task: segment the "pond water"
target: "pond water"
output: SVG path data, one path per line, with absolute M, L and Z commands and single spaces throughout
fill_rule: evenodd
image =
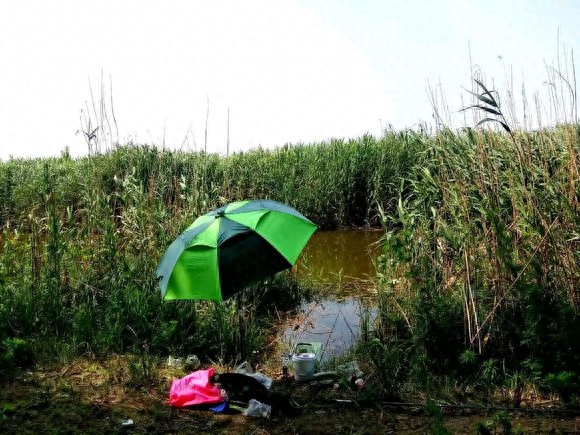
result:
M 376 316 L 376 310 L 373 304 L 354 298 L 349 298 L 340 301 L 326 300 L 306 303 L 301 306 L 298 314 L 284 329 L 281 340 L 286 353 L 290 353 L 300 343 L 320 343 L 322 347 L 321 362 L 326 362 L 344 353 L 355 344 L 363 333 L 371 332 Z
M 384 232 L 379 230 L 339 230 L 335 231 L 319 231 L 314 233 L 300 257 L 295 267 L 295 272 L 299 278 L 308 278 L 318 282 L 337 284 L 347 282 L 371 280 L 376 275 L 374 263 L 380 254 L 380 239 Z
M 322 345 L 321 359 L 323 363 L 343 354 L 358 340 L 362 332 L 371 330 L 376 314 L 375 296 L 373 279 L 376 274 L 375 263 L 380 253 L 380 239 L 384 232 L 375 230 L 341 230 L 335 231 L 318 232 L 313 235 L 298 261 L 294 269 L 298 279 L 327 284 L 333 289 L 325 299 L 302 303 L 297 314 L 283 329 L 281 339 L 285 352 L 291 352 L 298 343 L 316 342 Z

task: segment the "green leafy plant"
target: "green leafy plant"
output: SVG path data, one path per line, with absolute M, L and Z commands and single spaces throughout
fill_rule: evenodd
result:
M 430 434 L 435 435 L 451 435 L 452 433 L 449 429 L 445 427 L 443 420 L 443 413 L 440 407 L 433 401 L 428 401 L 425 406 L 425 411 L 432 419 L 430 426 Z
M 511 421 L 510 416 L 507 411 L 499 411 L 490 419 L 484 422 L 478 422 L 475 428 L 477 435 L 491 435 L 495 434 L 512 435 L 521 435 L 525 432 L 520 428 L 514 428 Z
M 0 406 L 0 420 L 4 420 L 8 418 L 12 415 L 16 413 L 16 406 L 13 404 L 9 403 L 5 403 L 1 405 Z
M 578 397 L 578 393 L 580 385 L 580 378 L 577 372 L 571 371 L 563 371 L 556 373 L 549 373 L 544 380 L 545 385 L 548 390 L 556 394 L 566 403 L 570 403 L 574 396 Z
M 10 375 L 17 369 L 25 369 L 31 367 L 35 361 L 31 343 L 25 340 L 17 338 L 6 338 L 0 342 L 0 377 Z
M 481 93 L 472 92 L 466 89 L 467 92 L 476 98 L 478 102 L 461 109 L 461 111 L 477 109 L 485 112 L 488 116 L 477 122 L 476 127 L 485 123 L 492 122 L 498 123 L 502 126 L 504 130 L 510 134 L 512 134 L 512 130 L 509 126 L 505 117 L 501 110 L 499 100 L 498 93 L 495 91 L 491 91 L 486 87 L 482 81 L 475 78 L 472 79 L 477 85 L 481 91 Z

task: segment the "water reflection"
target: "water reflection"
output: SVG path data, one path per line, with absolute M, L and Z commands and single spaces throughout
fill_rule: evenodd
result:
M 377 310 L 371 305 L 364 303 L 360 300 L 350 298 L 340 301 L 326 301 L 306 303 L 300 308 L 300 312 L 284 330 L 282 341 L 289 352 L 293 350 L 298 343 L 311 342 L 317 342 L 322 344 L 322 363 L 342 354 L 360 339 L 361 335 L 372 330 Z
M 384 232 L 377 230 L 339 230 L 337 231 L 318 231 L 312 236 L 297 263 L 295 267 L 295 271 L 299 279 L 307 277 L 317 282 L 334 283 L 371 279 L 376 275 L 374 263 L 380 253 L 379 241 Z

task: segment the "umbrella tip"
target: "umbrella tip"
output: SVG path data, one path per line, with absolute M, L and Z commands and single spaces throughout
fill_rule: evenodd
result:
M 225 215 L 225 211 L 223 210 L 222 210 L 218 212 L 215 218 L 218 219 L 216 218 L 223 217 Z

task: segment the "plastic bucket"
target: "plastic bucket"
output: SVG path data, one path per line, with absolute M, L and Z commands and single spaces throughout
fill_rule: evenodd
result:
M 294 366 L 295 378 L 296 381 L 305 381 L 310 380 L 313 376 L 315 372 L 316 356 L 314 353 L 300 353 L 292 356 L 292 361 Z

